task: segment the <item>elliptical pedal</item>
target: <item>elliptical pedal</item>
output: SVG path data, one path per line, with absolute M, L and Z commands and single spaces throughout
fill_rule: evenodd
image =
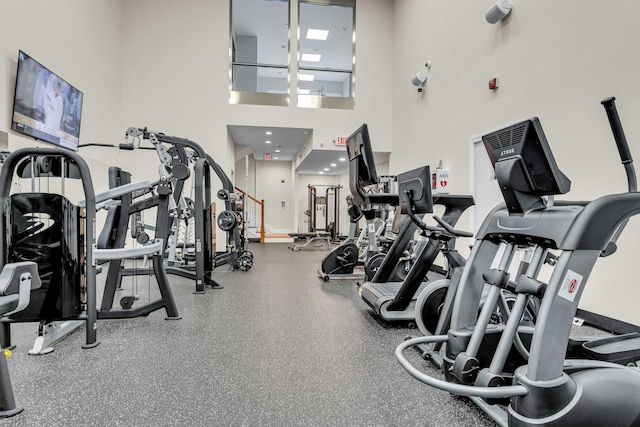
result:
M 626 334 L 603 338 L 583 343 L 583 348 L 587 356 L 591 359 L 616 363 L 624 365 L 640 361 L 640 334 L 634 332 Z

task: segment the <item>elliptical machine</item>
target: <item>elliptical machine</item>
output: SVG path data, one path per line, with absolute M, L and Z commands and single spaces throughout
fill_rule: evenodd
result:
M 347 151 L 350 165 L 349 174 L 350 188 L 354 205 L 358 206 L 367 223 L 368 241 L 367 258 L 373 254 L 379 252 L 377 241 L 377 231 L 374 223 L 377 212 L 382 205 L 388 205 L 397 206 L 399 202 L 399 197 L 397 193 L 371 193 L 365 191 L 365 187 L 378 184 L 379 180 L 376 171 L 367 125 L 365 123 L 347 138 Z M 321 268 L 318 272 L 319 277 L 326 281 L 335 278 L 358 280 L 365 277 L 364 273 L 353 273 L 359 259 L 359 248 L 352 242 L 347 241 L 326 255 L 323 260 Z
M 359 256 L 359 248 L 355 238 L 358 223 L 363 215 L 361 210 L 352 203 L 348 210 L 350 225 L 347 239 L 339 246 L 331 251 L 323 258 L 321 270 L 318 271 L 319 276 L 325 281 L 329 281 L 331 277 L 355 278 L 359 278 L 362 274 L 353 275 L 354 270 L 358 262 Z
M 612 97 L 603 101 L 628 178 L 630 192 L 603 196 L 591 202 L 561 202 L 551 205 L 541 197 L 567 193 L 571 182 L 558 170 L 538 119 L 534 118 L 484 136 L 483 141 L 493 163 L 506 204 L 495 208 L 489 215 L 478 232 L 477 240 L 463 272 L 454 304 L 450 329 L 447 334 L 411 339 L 398 346 L 394 355 L 409 374 L 426 384 L 455 394 L 468 396 L 499 424 L 513 426 L 562 425 L 597 426 L 605 425 L 640 426 L 640 369 L 623 365 L 630 360 L 640 360 L 640 336 L 616 336 L 588 342 L 590 360 L 574 359 L 568 346 L 573 318 L 591 270 L 599 257 L 615 252 L 615 242 L 630 217 L 640 213 L 640 193 L 636 193 L 636 179 L 631 156 Z M 500 299 L 500 291 L 509 286 L 508 267 L 515 251 L 523 247 L 533 248 L 533 255 L 525 273 L 518 276 L 512 290 L 517 295 L 505 324 L 490 325 L 491 312 Z M 402 354 L 406 348 L 425 343 L 446 343 L 444 381 L 417 370 Z M 561 251 L 547 284 L 536 277 L 549 249 Z M 521 324 L 527 301 L 532 296 L 540 301 L 534 329 Z M 524 364 L 510 373 L 507 364 L 513 349 L 527 358 Z M 489 268 L 499 249 L 502 253 L 498 268 Z M 478 315 L 478 308 L 484 293 L 484 305 Z M 506 411 L 495 402 L 508 405 Z

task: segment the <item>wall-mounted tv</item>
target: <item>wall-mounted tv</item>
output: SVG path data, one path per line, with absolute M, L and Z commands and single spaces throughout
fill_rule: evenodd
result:
M 12 129 L 16 131 L 43 141 L 74 150 L 78 148 L 83 97 L 83 93 L 22 51 L 19 52 L 12 121 Z

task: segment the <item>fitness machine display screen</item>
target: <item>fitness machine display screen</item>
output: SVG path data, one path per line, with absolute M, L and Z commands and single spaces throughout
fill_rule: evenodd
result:
M 349 161 L 360 155 L 358 171 L 359 186 L 366 186 L 376 184 L 378 180 L 373 152 L 368 132 L 367 124 L 364 124 L 347 138 L 347 149 Z
M 19 50 L 17 73 L 12 120 L 12 129 L 16 131 L 40 140 L 73 150 L 78 148 L 83 97 L 83 93 L 23 52 Z
M 534 117 L 486 135 L 482 139 L 496 173 L 499 185 L 510 213 L 522 213 L 530 209 L 540 206 L 540 197 L 547 195 L 565 194 L 569 191 L 571 182 L 558 168 L 538 118 Z
M 408 197 L 410 196 L 413 203 L 414 213 L 424 214 L 433 212 L 433 201 L 431 191 L 431 182 L 430 169 L 428 165 L 403 173 L 396 176 L 399 183 L 399 193 L 401 202 L 404 208 L 408 209 Z M 408 191 L 411 195 L 407 194 Z

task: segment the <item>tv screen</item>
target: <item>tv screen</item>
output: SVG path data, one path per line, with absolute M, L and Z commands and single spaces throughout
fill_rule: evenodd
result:
M 43 141 L 74 150 L 78 148 L 83 95 L 80 91 L 22 51 L 19 52 L 12 121 L 12 129 L 16 131 Z

